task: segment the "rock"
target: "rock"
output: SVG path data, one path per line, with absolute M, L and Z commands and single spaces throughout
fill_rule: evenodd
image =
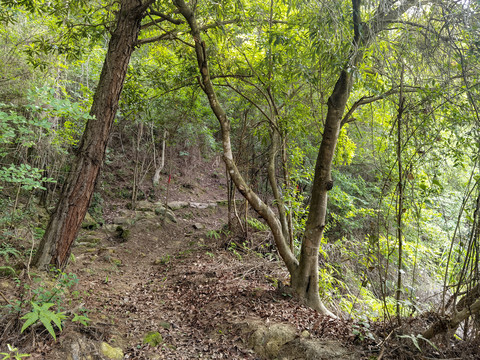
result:
M 277 358 L 280 349 L 287 343 L 293 340 L 296 336 L 296 330 L 293 326 L 286 324 L 274 324 L 268 327 L 264 326 L 259 326 L 250 337 L 249 342 L 250 345 L 258 355 L 264 358 L 273 359 Z
M 136 213 L 136 221 L 134 222 L 137 222 L 141 220 L 148 220 L 153 219 L 156 217 L 155 213 L 148 211 L 150 212 L 143 211 L 139 211 L 137 212 Z
M 133 223 L 133 219 L 132 219 L 128 217 L 118 216 L 120 217 L 116 217 L 113 219 L 113 223 L 119 225 L 129 225 Z
M 293 340 L 283 345 L 278 353 L 278 359 L 283 360 L 308 360 L 312 359 L 325 360 L 354 360 L 358 358 L 358 353 L 357 355 L 345 347 L 339 342 L 331 340 L 307 339 L 301 337 Z
M 163 321 L 161 323 L 160 321 L 160 326 L 165 329 L 168 330 L 171 328 L 171 324 L 167 322 Z
M 104 228 L 106 231 L 113 232 L 116 230 L 117 225 L 113 224 L 105 224 Z
M 85 229 L 93 230 L 99 227 L 99 225 L 91 215 L 87 212 L 83 221 L 81 227 Z
M 197 203 L 191 202 L 190 205 L 190 207 L 195 208 L 201 209 L 205 209 L 208 208 L 208 204 L 204 203 Z
M 151 211 L 151 212 L 155 211 L 155 204 L 145 200 L 143 200 L 136 203 L 136 210 L 139 211 Z
M 105 357 L 100 356 L 96 342 L 90 339 L 88 339 L 83 335 L 77 332 L 72 332 L 67 330 L 58 338 L 57 342 L 59 346 L 55 346 L 47 358 L 50 360 L 104 360 Z
M 122 261 L 118 258 L 110 257 L 109 261 L 113 264 L 117 266 L 121 266 L 122 265 Z
M 151 331 L 153 332 L 148 332 L 145 336 L 144 335 L 143 344 L 148 344 L 152 347 L 155 347 L 159 345 L 163 342 L 163 339 L 160 333 L 159 332 L 155 332 Z
M 193 225 L 194 229 L 199 230 L 204 229 L 204 225 L 199 223 L 196 223 Z
M 77 238 L 76 243 L 79 246 L 92 247 L 96 247 L 97 245 L 101 240 L 100 238 L 91 235 L 87 235 L 85 236 L 84 236 Z
M 124 356 L 122 349 L 117 347 L 113 347 L 108 344 L 109 343 L 103 342 L 102 341 L 100 349 L 102 353 L 107 359 L 116 360 L 123 360 Z
M 14 291 L 12 290 L 13 286 L 9 281 L 0 281 L 0 290 L 3 290 Z
M 164 203 L 160 201 L 154 203 L 155 209 L 156 212 L 157 210 L 157 209 L 161 208 L 165 209 Z
M 167 203 L 168 208 L 169 208 L 174 211 L 189 206 L 189 203 L 184 201 L 175 201 Z
M 173 222 L 173 223 L 177 223 L 177 219 L 175 215 L 172 210 L 168 209 L 166 209 L 163 207 L 159 207 L 155 209 L 155 213 L 163 218 L 164 217 L 169 220 Z
M 171 257 L 170 255 L 166 255 L 160 258 L 155 259 L 153 263 L 155 265 L 164 265 L 168 263 L 170 261 Z

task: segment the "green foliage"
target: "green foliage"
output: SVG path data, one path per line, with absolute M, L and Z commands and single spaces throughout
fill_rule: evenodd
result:
M 46 182 L 54 183 L 56 181 L 52 178 L 41 177 L 43 176 L 41 174 L 43 171 L 37 168 L 33 168 L 27 164 L 21 164 L 18 166 L 11 164 L 8 168 L 3 166 L 0 170 L 0 182 L 8 183 L 13 184 L 17 184 L 23 189 L 29 191 L 36 189 L 40 189 L 45 190 L 42 184 Z M 2 189 L 1 185 L 0 189 Z
M 20 252 L 14 247 L 11 244 L 3 242 L 2 243 L 0 246 L 0 256 L 3 256 L 6 262 L 8 263 L 9 261 L 10 256 L 13 256 L 18 259 L 20 256 Z
M 52 303 L 47 303 L 39 304 L 31 301 L 32 310 L 20 318 L 26 320 L 22 327 L 21 332 L 22 332 L 29 327 L 40 321 L 48 331 L 52 337 L 56 340 L 56 335 L 53 327 L 52 322 L 56 325 L 59 330 L 62 331 L 61 323 L 66 317 L 65 312 L 53 312 L 49 310 L 49 309 L 56 304 Z
M 337 170 L 333 170 L 332 175 L 334 182 L 334 187 L 329 193 L 329 215 L 332 222 L 329 227 L 331 231 L 352 233 L 356 230 L 365 226 L 365 221 L 375 216 L 376 212 L 372 206 L 375 205 L 373 199 L 378 193 L 378 188 L 367 183 L 361 176 L 355 177 L 341 172 Z
M 40 321 L 54 339 L 56 339 L 54 324 L 61 332 L 62 328 L 62 320 L 68 319 L 65 310 L 67 296 L 70 289 L 79 282 L 75 275 L 65 273 L 56 269 L 52 269 L 55 281 L 43 280 L 39 277 L 33 277 L 33 284 L 27 283 L 23 283 L 20 279 L 16 279 L 17 285 L 20 289 L 23 295 L 13 302 L 2 307 L 7 308 L 10 313 L 23 314 L 20 319 L 25 320 L 21 330 L 22 332 Z M 87 327 L 89 319 L 84 313 L 83 309 L 80 314 L 72 313 L 72 322 L 78 322 Z M 24 312 L 28 307 L 28 312 Z
M 73 322 L 78 322 L 84 326 L 88 326 L 90 321 L 90 317 L 89 319 L 86 315 L 81 315 L 74 313 L 73 314 L 73 318 L 70 320 Z
M 7 346 L 8 352 L 0 352 L 0 356 L 4 356 L 0 359 L 3 360 L 20 360 L 24 358 L 30 357 L 30 354 L 21 354 L 18 349 L 10 344 L 7 344 Z
M 88 210 L 88 211 L 95 220 L 97 223 L 102 224 L 105 222 L 103 218 L 103 207 L 104 201 L 102 197 L 99 192 L 94 192 L 90 206 Z
M 160 333 L 158 332 L 152 331 L 150 332 L 149 332 L 145 335 L 143 340 L 143 344 L 148 344 L 152 347 L 155 347 L 159 345 L 163 342 L 163 339 Z
M 409 339 L 411 340 L 418 351 L 422 352 L 422 349 L 420 345 L 423 341 L 424 342 L 428 344 L 438 351 L 438 349 L 433 342 L 428 339 L 427 339 L 420 334 L 410 334 L 408 335 L 396 335 L 400 338 L 404 338 Z
M 267 225 L 263 223 L 259 220 L 255 218 L 248 217 L 247 220 L 248 225 L 254 229 L 258 231 L 268 231 L 269 229 Z
M 221 237 L 221 233 L 217 230 L 212 230 L 214 229 L 207 231 L 206 234 L 207 237 L 210 238 L 217 240 Z

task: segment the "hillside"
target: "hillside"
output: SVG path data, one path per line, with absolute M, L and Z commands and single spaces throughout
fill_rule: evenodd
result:
M 88 325 L 67 321 L 63 322 L 63 332 L 56 328 L 57 341 L 39 324 L 18 335 L 23 321 L 4 310 L 1 323 L 2 343 L 15 344 L 32 359 L 110 359 L 147 359 L 366 359 L 380 355 L 383 359 L 418 358 L 411 343 L 390 337 L 396 323 L 370 323 L 342 320 L 347 314 L 338 313 L 341 319 L 332 319 L 300 304 L 288 287 L 288 273 L 276 257 L 269 232 L 252 228 L 250 238 L 240 241 L 237 235 L 226 232 L 227 212 L 225 197 L 225 181 L 219 175 L 222 166 L 216 162 L 197 168 L 194 174 L 174 176 L 169 191 L 169 210 L 165 211 L 165 190 L 156 201 L 138 201 L 137 210 L 128 210 L 127 201 L 113 198 L 103 203 L 105 223 L 100 225 L 89 215 L 76 242 L 67 272 L 55 280 L 36 270 L 28 268 L 19 272 L 18 280 L 14 277 L 3 278 L 0 284 L 4 300 L 12 304 L 26 295 L 38 300 L 54 292 L 58 308 L 69 314 L 83 314 L 89 318 Z M 407 331 L 421 331 L 432 318 L 407 323 Z M 14 244 L 18 248 L 24 248 L 28 254 L 29 244 Z M 162 174 L 162 180 L 168 181 L 169 174 Z M 112 184 L 111 188 L 119 188 L 119 184 Z M 406 329 L 396 328 L 399 333 Z

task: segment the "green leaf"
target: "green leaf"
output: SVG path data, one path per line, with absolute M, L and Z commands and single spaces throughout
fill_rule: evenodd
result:
M 41 317 L 43 318 L 40 318 L 41 321 L 44 326 L 52 336 L 56 341 L 56 335 L 54 330 L 52 326 L 50 320 L 49 322 L 47 318 Z
M 22 317 L 21 319 L 27 319 L 27 320 L 22 327 L 21 332 L 22 333 L 27 328 L 38 321 L 39 317 L 38 312 L 30 312 Z

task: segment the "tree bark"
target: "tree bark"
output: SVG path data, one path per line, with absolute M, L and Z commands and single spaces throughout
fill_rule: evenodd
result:
M 131 56 L 137 41 L 141 20 L 145 11 L 153 1 L 149 1 L 143 4 L 140 0 L 122 0 L 120 9 L 117 15 L 117 23 L 116 28 L 111 38 L 90 113 L 92 117 L 87 124 L 74 162 L 63 187 L 57 206 L 49 221 L 45 234 L 40 244 L 33 262 L 35 266 L 42 267 L 51 263 L 59 268 L 64 268 L 68 261 L 72 245 L 77 235 L 90 203 L 101 166 L 103 162 L 105 151 L 113 122 L 118 108 L 118 104 Z
M 334 186 L 331 177 L 331 169 L 336 146 L 341 126 L 341 121 L 352 86 L 352 75 L 343 70 L 328 101 L 328 108 L 322 140 L 316 162 L 314 179 L 310 204 L 310 209 L 305 228 L 304 237 L 302 242 L 299 266 L 292 274 L 292 287 L 300 297 L 304 298 L 309 306 L 320 309 L 324 313 L 332 315 L 321 303 L 318 295 L 319 291 L 318 276 L 318 253 L 325 226 L 327 203 L 327 192 Z

